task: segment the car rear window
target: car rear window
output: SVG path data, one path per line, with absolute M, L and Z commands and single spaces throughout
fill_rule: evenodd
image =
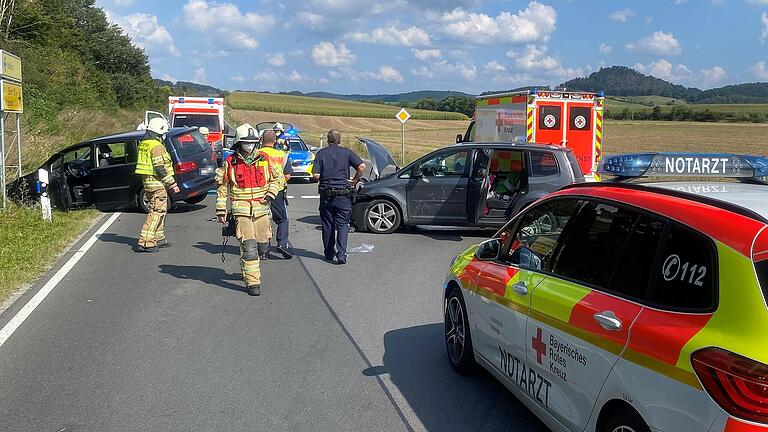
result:
M 531 176 L 535 177 L 542 176 L 557 175 L 559 171 L 557 160 L 554 153 L 546 151 L 531 151 Z
M 570 166 L 573 171 L 576 182 L 581 182 L 585 181 L 583 173 L 576 157 L 573 152 L 569 151 L 565 152 Z
M 763 261 L 755 263 L 755 266 L 758 278 L 764 294 L 764 299 L 768 304 L 768 260 L 763 260 Z
M 188 157 L 193 156 L 205 151 L 210 152 L 210 146 L 200 133 L 196 131 L 192 131 L 171 138 L 171 142 L 177 153 L 180 159 L 184 159 Z

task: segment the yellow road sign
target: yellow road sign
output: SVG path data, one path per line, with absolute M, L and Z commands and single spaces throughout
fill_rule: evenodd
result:
M 403 124 L 412 116 L 403 108 L 397 113 L 396 118 L 402 122 Z
M 6 112 L 23 113 L 23 102 L 22 85 L 14 82 L 2 79 L 0 85 L 1 101 L 1 107 L 2 111 Z
M 0 74 L 2 77 L 20 82 L 22 81 L 22 63 L 20 58 L 4 50 L 0 50 L 0 56 L 1 60 L 0 65 Z

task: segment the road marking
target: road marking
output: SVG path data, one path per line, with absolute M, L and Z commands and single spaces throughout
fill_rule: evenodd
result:
M 122 213 L 118 212 L 112 215 L 74 254 L 34 296 L 17 313 L 0 331 L 0 348 L 6 341 L 16 330 L 30 315 L 36 308 L 69 272 L 93 245 L 106 230 Z
M 306 199 L 318 199 L 321 197 L 318 195 L 302 195 L 301 198 Z
M 288 199 L 294 199 L 295 197 L 291 195 L 287 196 Z

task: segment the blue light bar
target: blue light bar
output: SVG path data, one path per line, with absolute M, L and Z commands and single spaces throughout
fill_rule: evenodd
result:
M 208 104 L 214 104 L 214 98 L 208 98 Z
M 184 97 L 180 97 L 178 100 L 178 103 L 185 103 L 185 99 Z
M 642 153 L 638 154 L 627 154 L 604 157 L 597 172 L 620 177 L 694 177 L 743 178 L 768 177 L 768 157 L 762 156 L 723 154 L 711 153 L 707 154 L 695 153 Z

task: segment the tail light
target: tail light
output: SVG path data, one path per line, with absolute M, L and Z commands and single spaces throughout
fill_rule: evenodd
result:
M 768 365 L 750 359 L 719 348 L 708 348 L 695 352 L 692 356 L 693 369 L 707 392 L 719 406 L 732 416 L 745 420 L 758 423 L 768 424 Z
M 174 165 L 174 169 L 176 174 L 180 174 L 193 171 L 197 169 L 197 165 L 194 161 L 191 161 L 187 162 L 180 162 Z

